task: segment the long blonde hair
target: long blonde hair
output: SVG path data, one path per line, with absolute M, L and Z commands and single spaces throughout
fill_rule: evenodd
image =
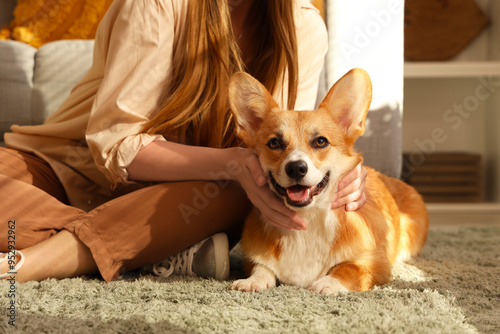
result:
M 255 0 L 251 13 L 253 13 L 249 21 L 255 24 L 255 48 L 252 57 L 243 62 L 232 28 L 228 0 L 189 0 L 186 21 L 187 26 L 173 55 L 173 68 L 170 82 L 159 111 L 145 126 L 144 131 L 150 133 L 158 133 L 170 140 L 194 145 L 216 147 L 228 147 L 238 144 L 234 129 L 234 122 L 228 106 L 227 92 L 229 79 L 235 72 L 245 70 L 259 80 L 273 94 L 278 87 L 282 87 L 288 74 L 288 91 L 287 108 L 293 108 L 296 100 L 298 79 L 297 44 L 293 11 L 294 1 L 272 0 Z

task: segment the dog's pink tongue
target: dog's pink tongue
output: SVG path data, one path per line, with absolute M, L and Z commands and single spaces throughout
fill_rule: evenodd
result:
M 288 196 L 292 201 L 299 202 L 303 201 L 309 198 L 310 194 L 310 188 L 298 187 L 292 187 L 287 189 L 287 192 Z

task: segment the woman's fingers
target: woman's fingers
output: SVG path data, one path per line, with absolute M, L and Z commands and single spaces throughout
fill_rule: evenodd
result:
M 307 228 L 307 224 L 293 211 L 286 207 L 281 200 L 276 197 L 274 193 L 270 190 L 267 185 L 262 186 L 251 189 L 251 185 L 247 185 L 247 194 L 251 202 L 258 208 L 266 222 L 276 227 L 283 228 L 290 230 L 302 230 Z
M 303 230 L 307 228 L 306 222 L 299 217 L 296 212 L 291 210 L 268 188 L 265 174 L 256 155 L 245 149 L 243 149 L 245 172 L 239 179 L 240 183 L 246 191 L 248 197 L 254 206 L 258 208 L 266 222 L 276 227 L 291 230 Z M 366 196 L 364 191 L 366 179 L 368 172 L 361 161 L 354 169 L 349 172 L 340 180 L 338 190 L 332 203 L 332 209 L 345 206 L 348 211 L 359 210 L 366 202 Z
M 366 202 L 366 196 L 363 190 L 358 189 L 339 199 L 332 204 L 332 208 L 336 208 L 341 207 L 345 205 L 347 211 L 353 211 L 357 210 L 363 206 Z
M 352 170 L 343 177 L 339 183 L 338 190 L 332 204 L 333 209 L 346 205 L 346 210 L 351 211 L 356 210 L 363 206 L 366 202 L 366 196 L 364 192 L 365 184 L 368 171 L 364 167 L 361 162 Z
M 251 174 L 253 179 L 258 186 L 262 186 L 266 184 L 266 177 L 258 159 L 256 155 L 252 154 L 246 158 L 246 165 Z
M 355 211 L 362 207 L 366 202 L 366 196 L 364 192 L 362 192 L 362 194 L 360 198 L 358 200 L 354 201 L 351 202 L 346 205 L 346 210 L 349 211 Z
M 307 224 L 299 217 L 297 213 L 289 209 L 269 188 L 265 174 L 260 164 L 258 157 L 249 150 L 241 147 L 238 151 L 239 158 L 243 166 L 243 171 L 237 178 L 253 205 L 258 208 L 266 222 L 276 227 L 291 230 L 302 230 L 307 228 Z

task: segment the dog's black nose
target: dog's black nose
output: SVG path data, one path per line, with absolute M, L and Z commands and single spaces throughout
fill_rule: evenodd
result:
M 302 160 L 298 160 L 296 161 L 292 161 L 286 164 L 285 169 L 286 173 L 289 177 L 293 179 L 298 180 L 302 179 L 307 174 L 308 170 L 308 166 L 306 162 Z

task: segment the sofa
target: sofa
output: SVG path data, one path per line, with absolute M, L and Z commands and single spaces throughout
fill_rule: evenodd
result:
M 62 104 L 69 94 L 72 88 L 84 75 L 92 63 L 93 40 L 67 40 L 48 43 L 38 49 L 21 42 L 5 40 L 0 40 L 0 137 L 3 141 L 3 134 L 9 130 L 12 124 L 30 125 L 41 123 Z M 16 0 L 1 0 L 0 5 L 0 26 L 9 24 L 12 19 L 14 8 L 16 4 Z
M 399 176 L 401 169 L 401 127 L 403 92 L 403 22 L 404 0 L 380 0 L 367 2 L 363 0 L 327 0 L 326 4 L 327 14 L 325 18 L 329 31 L 329 49 L 318 95 L 318 102 L 322 99 L 332 84 L 352 67 L 364 67 L 373 79 L 373 102 L 368 116 L 366 132 L 357 142 L 355 146 L 365 155 L 365 164 L 391 176 Z M 92 61 L 93 40 L 64 40 L 47 43 L 37 49 L 29 45 L 15 41 L 0 40 L 0 142 L 12 124 L 39 124 L 58 108 L 70 92 L 73 86 L 84 76 Z M 0 27 L 11 22 L 16 4 L 16 0 L 1 0 L 0 5 Z

